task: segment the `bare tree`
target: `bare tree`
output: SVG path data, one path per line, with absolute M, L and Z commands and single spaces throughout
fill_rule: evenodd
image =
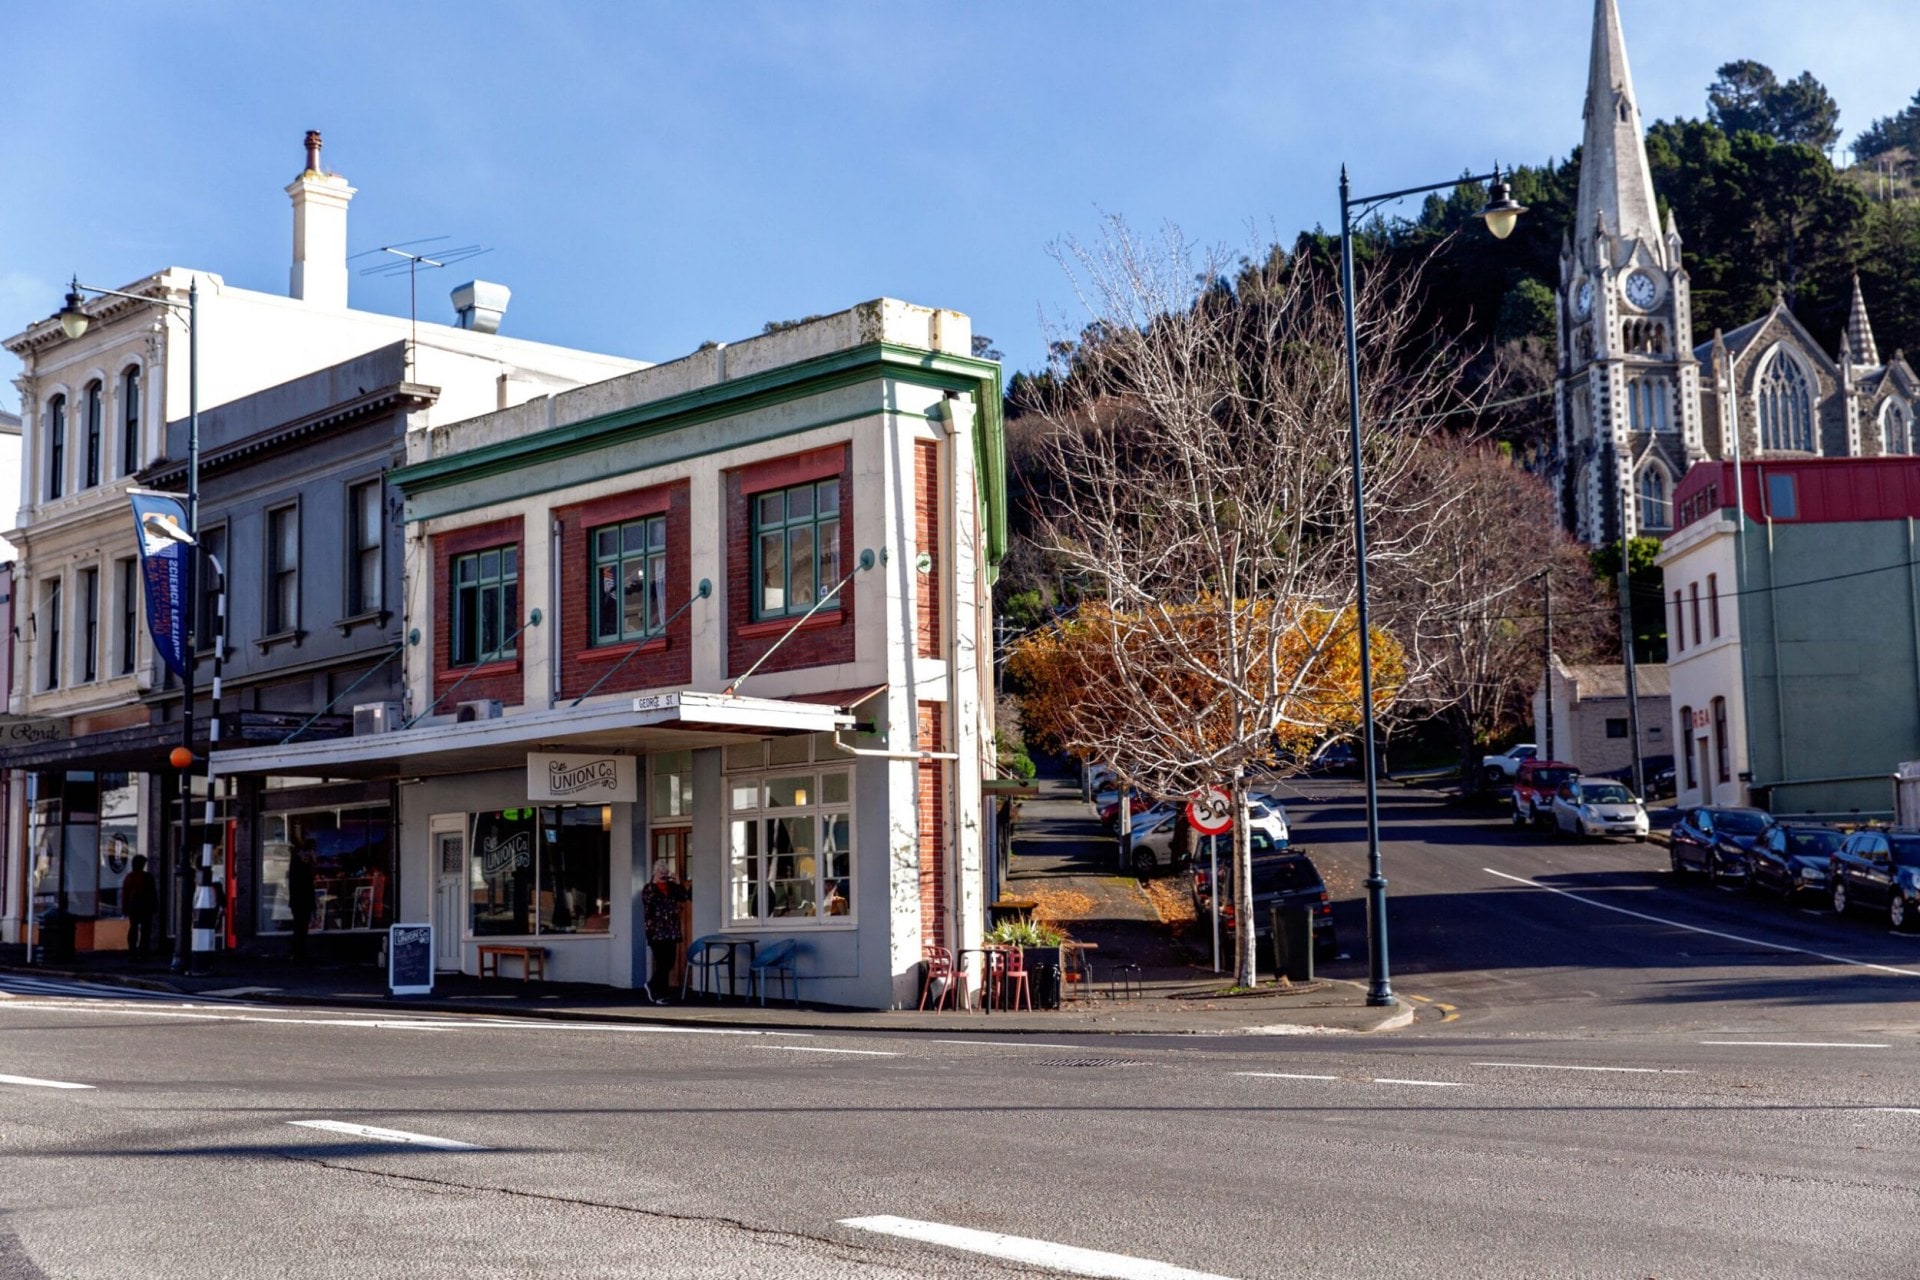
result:
M 1166 796 L 1227 783 L 1235 811 L 1236 980 L 1250 986 L 1256 977 L 1245 775 L 1359 722 L 1348 407 L 1341 306 L 1333 279 L 1302 258 L 1237 263 L 1188 243 L 1175 228 L 1145 239 L 1114 219 L 1100 241 L 1057 249 L 1090 319 L 1041 412 L 1050 463 L 1049 509 L 1036 513 L 1036 537 L 1077 586 L 1082 608 L 1071 621 L 1031 638 L 1015 659 L 1028 679 L 1028 723 L 1066 749 L 1114 764 L 1129 781 Z M 1365 278 L 1357 298 L 1371 566 L 1375 569 L 1424 554 L 1448 496 L 1423 486 L 1419 443 L 1429 423 L 1460 407 L 1454 360 L 1415 327 L 1414 279 Z M 1376 703 L 1384 707 L 1409 677 L 1397 645 L 1376 627 Z
M 1558 602 L 1557 648 L 1563 655 L 1582 658 L 1605 644 L 1610 611 L 1588 565 L 1586 552 L 1560 530 L 1549 489 L 1492 445 L 1435 440 L 1420 447 L 1419 484 L 1451 495 L 1446 517 L 1432 523 L 1414 553 L 1391 562 L 1375 579 L 1375 615 L 1406 651 L 1414 678 L 1404 690 L 1397 710 L 1441 717 L 1452 730 L 1461 758 L 1463 791 L 1479 786 L 1478 749 L 1527 716 L 1531 693 L 1545 675 L 1545 604 L 1549 581 Z

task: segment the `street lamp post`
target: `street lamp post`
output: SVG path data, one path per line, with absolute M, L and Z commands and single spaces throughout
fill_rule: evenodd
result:
M 170 299 L 78 284 L 75 276 L 58 317 L 68 339 L 83 337 L 92 320 L 85 309 L 86 294 L 117 297 L 185 313 L 189 336 L 189 398 L 186 515 L 186 546 L 182 620 L 182 740 L 170 757 L 179 774 L 180 822 L 174 873 L 175 889 L 173 908 L 175 935 L 171 971 L 185 974 L 191 967 L 192 870 L 189 864 L 191 781 L 194 760 L 193 715 L 195 650 L 192 631 L 196 584 L 198 576 L 197 513 L 199 456 L 198 404 L 199 330 L 197 322 L 198 290 L 196 276 L 190 280 L 186 306 Z M 210 877 L 211 867 L 202 867 L 203 876 Z
M 1479 213 L 1496 239 L 1506 239 L 1524 208 L 1514 201 L 1498 166 L 1490 173 L 1357 198 L 1351 196 L 1348 174 L 1343 164 L 1339 184 L 1341 215 L 1340 265 L 1348 372 L 1351 446 L 1351 476 L 1356 564 L 1357 617 L 1361 686 L 1363 768 L 1368 864 L 1367 888 L 1369 981 L 1366 1000 L 1369 1006 L 1390 1006 L 1394 1001 L 1389 974 L 1385 891 L 1388 883 L 1382 870 L 1377 803 L 1377 770 L 1371 665 L 1362 456 L 1362 436 L 1352 248 L 1352 221 L 1356 207 L 1363 214 L 1379 203 L 1474 182 L 1490 182 L 1489 201 Z

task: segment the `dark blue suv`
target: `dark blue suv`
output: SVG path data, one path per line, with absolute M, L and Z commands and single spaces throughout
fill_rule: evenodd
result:
M 1835 911 L 1843 914 L 1855 905 L 1883 909 L 1890 926 L 1896 930 L 1911 929 L 1920 918 L 1920 830 L 1897 828 L 1886 831 L 1858 831 L 1849 836 L 1832 858 L 1832 903 Z
M 1672 869 L 1677 876 L 1696 870 L 1706 873 L 1714 880 L 1724 878 L 1743 881 L 1747 878 L 1750 852 L 1753 846 L 1772 826 L 1772 817 L 1764 811 L 1752 808 L 1705 806 L 1688 809 L 1671 833 L 1670 854 Z

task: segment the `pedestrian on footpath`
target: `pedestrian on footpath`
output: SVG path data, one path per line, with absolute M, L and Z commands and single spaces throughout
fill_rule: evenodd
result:
M 665 1004 L 671 991 L 671 977 L 683 938 L 680 904 L 689 900 L 689 891 L 674 880 L 671 864 L 664 858 L 654 863 L 652 880 L 642 889 L 643 924 L 650 955 L 650 968 L 646 990 L 649 1001 L 654 1004 Z
M 307 940 L 316 899 L 314 848 L 311 839 L 304 839 L 292 852 L 287 875 L 287 889 L 292 928 L 291 959 L 303 962 L 307 956 Z
M 146 960 L 151 949 L 153 921 L 158 909 L 157 885 L 151 873 L 146 869 L 148 860 L 144 855 L 135 855 L 121 885 L 121 906 L 128 922 L 127 938 L 130 957 L 135 960 Z

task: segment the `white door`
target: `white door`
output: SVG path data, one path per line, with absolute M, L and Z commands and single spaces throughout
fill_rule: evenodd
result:
M 465 887 L 467 869 L 465 819 L 455 814 L 450 818 L 434 818 L 430 833 L 435 880 L 433 919 L 437 970 L 458 971 L 462 966 L 462 936 L 467 898 Z

